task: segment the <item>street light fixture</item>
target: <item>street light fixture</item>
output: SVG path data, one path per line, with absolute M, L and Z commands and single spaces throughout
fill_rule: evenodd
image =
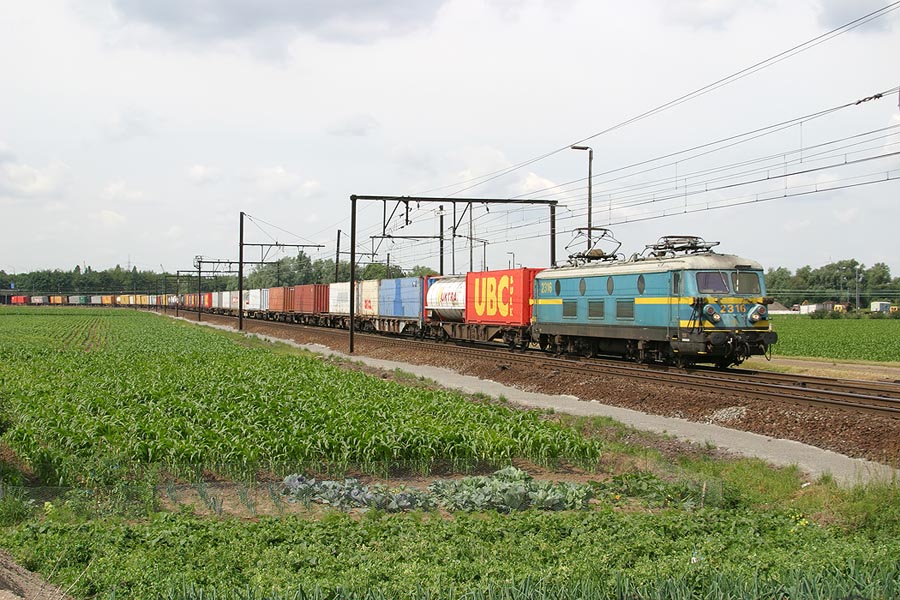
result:
M 576 150 L 587 150 L 589 154 L 588 177 L 588 192 L 587 215 L 587 250 L 590 251 L 592 246 L 592 169 L 593 151 L 591 147 L 578 145 L 573 145 L 569 147 Z

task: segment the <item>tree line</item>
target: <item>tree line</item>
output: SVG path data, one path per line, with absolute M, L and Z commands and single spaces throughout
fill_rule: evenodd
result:
M 197 273 L 161 273 L 150 270 L 124 269 L 119 265 L 106 270 L 94 270 L 89 266 L 76 265 L 71 271 L 56 269 L 13 274 L 0 270 L 0 293 L 7 295 L 98 294 L 115 294 L 132 293 L 151 294 L 174 293 L 177 287 L 183 293 L 198 291 Z M 345 281 L 350 280 L 350 266 L 348 261 L 340 261 L 336 271 L 334 259 L 313 260 L 301 251 L 296 257 L 284 257 L 274 262 L 253 267 L 245 279 L 243 288 L 247 289 Z M 405 271 L 397 265 L 373 263 L 357 267 L 357 279 L 376 279 L 438 274 L 434 270 L 419 265 Z M 237 275 L 204 275 L 200 285 L 203 292 L 233 290 L 238 288 Z
M 793 274 L 785 267 L 771 268 L 765 274 L 767 294 L 788 307 L 805 302 L 812 303 L 819 303 L 827 301 L 846 302 L 856 306 L 858 293 L 860 307 L 865 307 L 875 301 L 889 301 L 896 305 L 900 297 L 900 277 L 892 278 L 890 268 L 884 263 L 876 263 L 869 268 L 854 259 L 848 259 L 831 263 L 815 269 L 809 266 L 798 268 Z

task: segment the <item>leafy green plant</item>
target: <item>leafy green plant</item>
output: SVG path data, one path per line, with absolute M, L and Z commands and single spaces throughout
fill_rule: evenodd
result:
M 144 469 L 161 467 L 173 474 L 193 477 L 196 472 L 211 471 L 249 480 L 257 471 L 286 472 L 305 470 L 340 472 L 353 467 L 377 474 L 398 468 L 427 472 L 437 465 L 466 470 L 484 464 L 502 464 L 520 456 L 545 465 L 566 461 L 591 467 L 600 457 L 601 445 L 542 417 L 538 413 L 467 401 L 463 396 L 451 392 L 409 387 L 354 372 L 304 356 L 274 353 L 269 348 L 247 348 L 232 342 L 228 335 L 170 322 L 143 313 L 98 311 L 104 315 L 104 342 L 88 352 L 62 343 L 72 326 L 97 317 L 87 308 L 70 319 L 64 312 L 49 316 L 39 311 L 6 319 L 10 325 L 0 330 L 0 378 L 8 383 L 10 425 L 2 438 L 45 480 L 85 486 L 108 486 L 113 479 L 142 479 Z

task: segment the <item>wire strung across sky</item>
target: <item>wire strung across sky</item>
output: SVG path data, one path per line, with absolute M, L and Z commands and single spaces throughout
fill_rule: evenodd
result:
M 430 189 L 414 195 L 424 195 L 461 186 L 464 186 L 447 194 L 454 195 L 464 192 L 543 160 L 568 149 L 573 145 L 578 145 L 675 107 L 744 78 L 766 68 L 788 59 L 843 34 L 884 16 L 900 8 L 900 0 L 892 3 L 809 40 L 683 95 L 642 113 L 583 138 L 566 144 L 551 151 L 508 167 L 463 181 Z
M 611 225 L 665 217 L 674 214 L 664 207 L 655 214 L 626 215 L 618 220 L 612 219 L 612 211 L 625 209 L 645 204 L 657 204 L 674 199 L 684 200 L 696 195 L 738 187 L 775 179 L 785 179 L 785 185 L 779 198 L 787 198 L 806 194 L 895 180 L 890 171 L 877 174 L 879 179 L 795 193 L 788 193 L 787 177 L 832 168 L 842 167 L 846 164 L 831 164 L 825 167 L 789 172 L 788 167 L 804 162 L 812 162 L 813 156 L 803 156 L 804 151 L 831 145 L 867 134 L 862 133 L 806 148 L 796 149 L 685 174 L 668 176 L 652 181 L 645 181 L 613 188 L 595 190 L 598 196 L 605 196 L 608 213 L 607 225 Z M 457 188 L 448 195 L 456 195 L 507 175 L 566 150 L 572 145 L 586 142 L 704 95 L 806 51 L 847 32 L 888 14 L 900 8 L 900 0 L 892 3 L 832 30 L 626 120 L 571 143 L 506 168 L 451 184 L 429 189 L 416 195 Z M 671 162 L 603 180 L 600 185 L 616 182 L 661 169 L 713 154 L 831 114 L 897 92 L 897 87 L 866 98 L 772 125 L 593 175 L 594 180 L 664 160 L 682 157 Z M 485 212 L 473 217 L 481 237 L 503 236 L 498 242 L 524 241 L 546 237 L 546 232 L 530 234 L 516 227 L 517 234 L 509 236 L 509 212 L 515 212 L 525 216 L 528 207 L 520 207 L 512 210 L 497 210 L 493 213 Z M 546 192 L 553 192 L 540 198 L 552 197 L 561 202 L 583 198 L 584 187 L 570 187 L 585 182 L 587 178 L 581 178 L 514 197 L 519 198 L 534 198 Z M 727 175 L 734 168 L 773 161 L 775 157 L 782 158 L 783 173 L 779 176 L 760 178 L 743 182 L 725 183 L 731 178 L 757 173 L 775 165 Z M 423 248 L 434 247 L 434 242 L 418 240 L 405 244 L 409 251 L 398 249 L 391 239 L 389 245 L 396 258 L 392 263 L 407 262 L 407 254 L 414 254 L 415 262 L 419 263 L 437 257 L 437 251 L 422 252 Z M 563 212 L 558 218 L 558 234 L 574 233 L 579 228 L 575 225 L 586 215 L 586 210 L 568 208 L 560 205 Z M 762 195 L 756 194 L 752 201 L 743 196 L 731 198 L 732 203 L 721 199 L 705 203 L 705 210 L 741 205 L 748 202 L 776 199 L 766 196 L 771 190 Z M 653 196 L 667 186 L 699 177 L 709 177 L 709 179 L 691 181 L 692 193 L 685 184 L 679 194 L 672 193 L 659 198 Z M 360 228 L 362 235 L 357 247 L 364 248 L 365 235 L 377 232 L 381 225 L 374 224 Z M 885 154 L 847 162 L 846 165 L 872 160 L 893 157 L 896 153 Z M 546 222 L 547 216 L 536 214 L 537 218 L 528 220 L 529 226 L 538 226 Z M 821 158 L 835 157 L 840 148 L 833 148 L 819 153 Z M 301 239 L 307 239 L 261 220 L 269 226 Z M 411 212 L 414 221 L 423 216 L 420 208 Z M 699 209 L 685 204 L 679 214 Z M 391 233 L 403 229 L 404 225 L 391 227 Z M 371 211 L 373 205 L 361 207 L 361 212 Z M 342 219 L 328 229 L 336 228 L 346 221 Z M 323 250 L 317 257 L 328 257 L 329 253 Z M 436 211 L 427 210 L 433 221 Z M 324 229 L 313 235 L 317 237 L 329 230 Z M 644 196 L 640 192 L 629 195 L 625 192 L 635 192 L 642 189 Z M 379 240 L 378 252 L 385 240 Z M 571 229 L 566 229 L 566 223 L 572 223 Z M 849 181 L 857 177 L 833 182 Z M 786 158 L 796 154 L 798 158 Z

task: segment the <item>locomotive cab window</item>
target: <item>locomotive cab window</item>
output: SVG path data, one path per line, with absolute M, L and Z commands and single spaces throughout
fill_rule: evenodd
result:
M 588 300 L 588 319 L 603 319 L 605 315 L 605 302 L 602 300 Z
M 749 272 L 736 272 L 731 275 L 733 289 L 735 294 L 760 294 L 761 292 L 759 277 L 757 273 Z
M 577 317 L 577 301 L 563 301 L 562 308 L 562 314 L 564 318 L 573 318 Z
M 711 272 L 698 272 L 696 275 L 698 291 L 701 293 L 728 293 L 729 289 L 727 277 L 725 273 L 717 271 Z

